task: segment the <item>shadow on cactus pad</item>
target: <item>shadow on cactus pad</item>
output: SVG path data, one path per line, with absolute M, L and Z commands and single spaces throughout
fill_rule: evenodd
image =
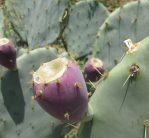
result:
M 92 128 L 93 120 L 91 120 L 86 122 L 82 125 L 81 126 L 80 131 L 78 135 L 79 137 L 84 138 L 90 138 L 91 136 L 91 132 Z M 81 132 L 81 133 L 80 134 L 80 132 Z
M 4 104 L 6 108 L 12 119 L 16 125 L 22 123 L 24 119 L 24 115 L 25 105 L 23 94 L 20 83 L 19 78 L 18 71 L 10 71 L 6 72 L 5 77 L 2 79 L 1 83 L 1 87 L 2 95 L 4 100 Z

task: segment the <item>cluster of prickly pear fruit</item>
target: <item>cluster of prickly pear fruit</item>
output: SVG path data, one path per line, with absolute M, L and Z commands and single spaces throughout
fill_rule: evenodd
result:
M 64 0 L 46 1 L 38 0 L 34 1 L 26 0 L 7 0 L 3 9 L 4 16 L 0 14 L 0 65 L 2 65 L 0 71 L 0 104 L 0 138 L 14 138 L 18 137 L 23 138 L 30 137 L 43 138 L 47 137 L 52 138 L 58 138 L 69 137 L 65 135 L 70 129 L 70 127 L 77 128 L 78 133 L 77 138 L 105 138 L 109 137 L 116 138 L 138 138 L 142 137 L 147 138 L 148 116 L 148 108 L 149 104 L 148 99 L 148 87 L 147 83 L 149 79 L 147 71 L 149 64 L 148 60 L 149 42 L 147 26 L 148 24 L 148 18 L 144 18 L 148 10 L 149 2 L 146 0 L 140 0 L 128 4 L 115 10 L 113 13 L 109 14 L 106 8 L 99 2 L 95 0 L 79 1 L 74 3 L 70 0 Z M 13 32 L 6 29 L 7 25 L 2 21 L 6 17 Z M 84 64 L 81 72 L 77 61 Z M 95 58 L 90 58 L 85 62 L 86 57 L 97 57 Z M 122 46 L 124 41 L 126 48 Z M 131 40 L 139 43 L 132 43 Z M 66 58 L 64 53 L 68 53 Z M 94 87 L 93 92 L 90 88 Z M 112 71 L 107 73 L 108 69 Z M 144 37 L 148 37 L 141 41 Z M 10 40 L 14 40 L 13 44 Z M 39 103 L 39 107 L 35 101 Z M 6 30 L 10 33 L 5 33 Z
M 88 95 L 85 81 L 78 65 L 70 59 L 69 60 L 63 57 L 58 57 L 63 55 L 64 47 L 67 51 L 67 45 L 65 41 L 69 42 L 74 41 L 72 37 L 66 39 L 66 34 L 72 35 L 74 32 L 69 30 L 76 27 L 85 27 L 84 30 L 89 30 L 91 25 L 88 24 L 88 20 L 92 20 L 97 25 L 94 25 L 95 29 L 83 36 L 90 38 L 87 43 L 83 47 L 88 47 L 93 41 L 97 29 L 108 15 L 106 8 L 96 1 L 91 1 L 76 3 L 79 6 L 72 5 L 66 0 L 61 1 L 63 2 L 55 1 L 51 1 L 43 3 L 39 0 L 35 2 L 31 1 L 17 0 L 15 1 L 9 0 L 5 2 L 4 14 L 10 22 L 8 26 L 4 24 L 6 28 L 10 25 L 13 32 L 7 29 L 8 33 L 1 32 L 2 36 L 0 37 L 10 37 L 15 43 L 15 45 L 11 45 L 8 39 L 4 43 L 5 38 L 2 39 L 1 44 L 0 62 L 2 66 L 6 67 L 7 69 L 1 67 L 0 76 L 1 74 L 1 88 L 0 99 L 2 103 L 0 113 L 1 115 L 0 120 L 0 137 L 6 138 L 13 137 L 11 138 L 22 137 L 20 138 L 32 137 L 43 138 L 48 136 L 52 138 L 62 138 L 70 128 L 66 125 L 73 126 L 73 123 L 83 120 L 88 114 Z M 85 24 L 80 25 L 81 19 L 76 18 L 77 22 L 72 26 L 67 22 L 71 22 L 74 15 L 78 18 L 78 14 L 86 20 Z M 95 14 L 104 12 L 103 16 L 99 16 L 98 23 Z M 36 102 L 31 100 L 32 94 L 33 92 L 33 99 L 37 101 L 42 107 L 38 106 Z M 4 127 L 6 122 L 10 126 L 9 130 Z M 55 120 L 52 116 L 53 116 L 61 121 Z M 79 37 L 79 43 L 83 40 Z M 28 46 L 28 49 L 24 49 L 24 46 Z M 46 46 L 42 48 L 38 48 L 38 46 Z M 33 51 L 29 50 L 33 47 L 35 48 Z M 64 28 L 70 32 L 65 31 L 64 35 Z M 81 53 L 77 55 L 82 55 L 85 53 Z M 41 107 L 46 111 L 44 113 Z M 76 9 L 80 9 L 79 13 Z M 23 46 L 23 48 L 17 47 L 19 46 Z M 88 11 L 89 17 L 86 12 L 86 11 Z M 80 48 L 76 51 L 79 52 Z M 70 52 L 72 50 L 68 48 Z M 38 136 L 36 132 L 39 132 Z M 43 7 L 41 11 L 41 6 Z M 74 14 L 72 11 L 73 8 Z M 38 81 L 37 75 L 39 79 Z

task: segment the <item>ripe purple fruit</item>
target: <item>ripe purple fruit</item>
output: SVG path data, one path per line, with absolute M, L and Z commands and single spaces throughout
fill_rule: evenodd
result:
M 10 40 L 6 38 L 1 38 L 0 41 L 0 64 L 9 69 L 16 69 L 16 50 L 14 46 Z
M 45 111 L 57 118 L 63 121 L 80 121 L 84 116 L 87 110 L 88 100 L 86 84 L 82 74 L 79 68 L 76 64 L 69 60 L 65 58 L 58 58 L 50 62 L 45 63 L 42 65 L 40 67 L 37 71 L 33 73 L 33 95 L 34 93 L 33 99 L 36 99 L 37 101 Z
M 84 73 L 84 77 L 86 81 L 86 82 L 91 81 L 91 82 L 95 82 L 99 80 L 104 72 L 105 71 L 103 63 L 100 59 L 96 58 L 89 58 L 85 64 L 84 70 L 83 75 Z

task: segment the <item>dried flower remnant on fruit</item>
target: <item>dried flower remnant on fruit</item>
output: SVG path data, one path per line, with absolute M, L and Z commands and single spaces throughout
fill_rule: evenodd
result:
M 33 77 L 35 82 L 39 84 L 46 83 L 56 80 L 57 84 L 58 83 L 61 81 L 57 79 L 59 78 L 59 77 L 63 75 L 63 74 L 66 70 L 67 68 L 67 64 L 68 64 L 66 59 L 64 57 L 63 59 L 60 58 L 56 59 L 56 63 L 55 60 L 51 61 L 49 65 L 49 61 L 48 63 L 43 63 L 38 70 L 39 71 L 34 72 Z

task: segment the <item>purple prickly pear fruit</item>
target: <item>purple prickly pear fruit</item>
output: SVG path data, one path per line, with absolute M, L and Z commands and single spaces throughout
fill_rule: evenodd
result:
M 85 82 L 92 81 L 90 82 L 95 82 L 99 80 L 104 72 L 105 71 L 103 63 L 100 59 L 96 58 L 89 58 L 85 64 L 84 68 L 84 72 L 83 72 L 85 80 L 87 81 Z
M 42 108 L 50 114 L 59 119 L 63 121 L 69 121 L 71 122 L 76 121 L 80 121 L 84 116 L 87 110 L 88 100 L 87 90 L 84 78 L 78 66 L 73 62 L 65 58 L 58 58 L 49 62 L 45 63 L 42 65 L 40 67 L 37 71 L 33 73 L 33 98 L 34 100 L 35 98 Z
M 6 38 L 1 38 L 0 41 L 0 64 L 5 67 L 12 70 L 12 69 L 16 69 L 16 50 L 14 46 L 10 40 Z

